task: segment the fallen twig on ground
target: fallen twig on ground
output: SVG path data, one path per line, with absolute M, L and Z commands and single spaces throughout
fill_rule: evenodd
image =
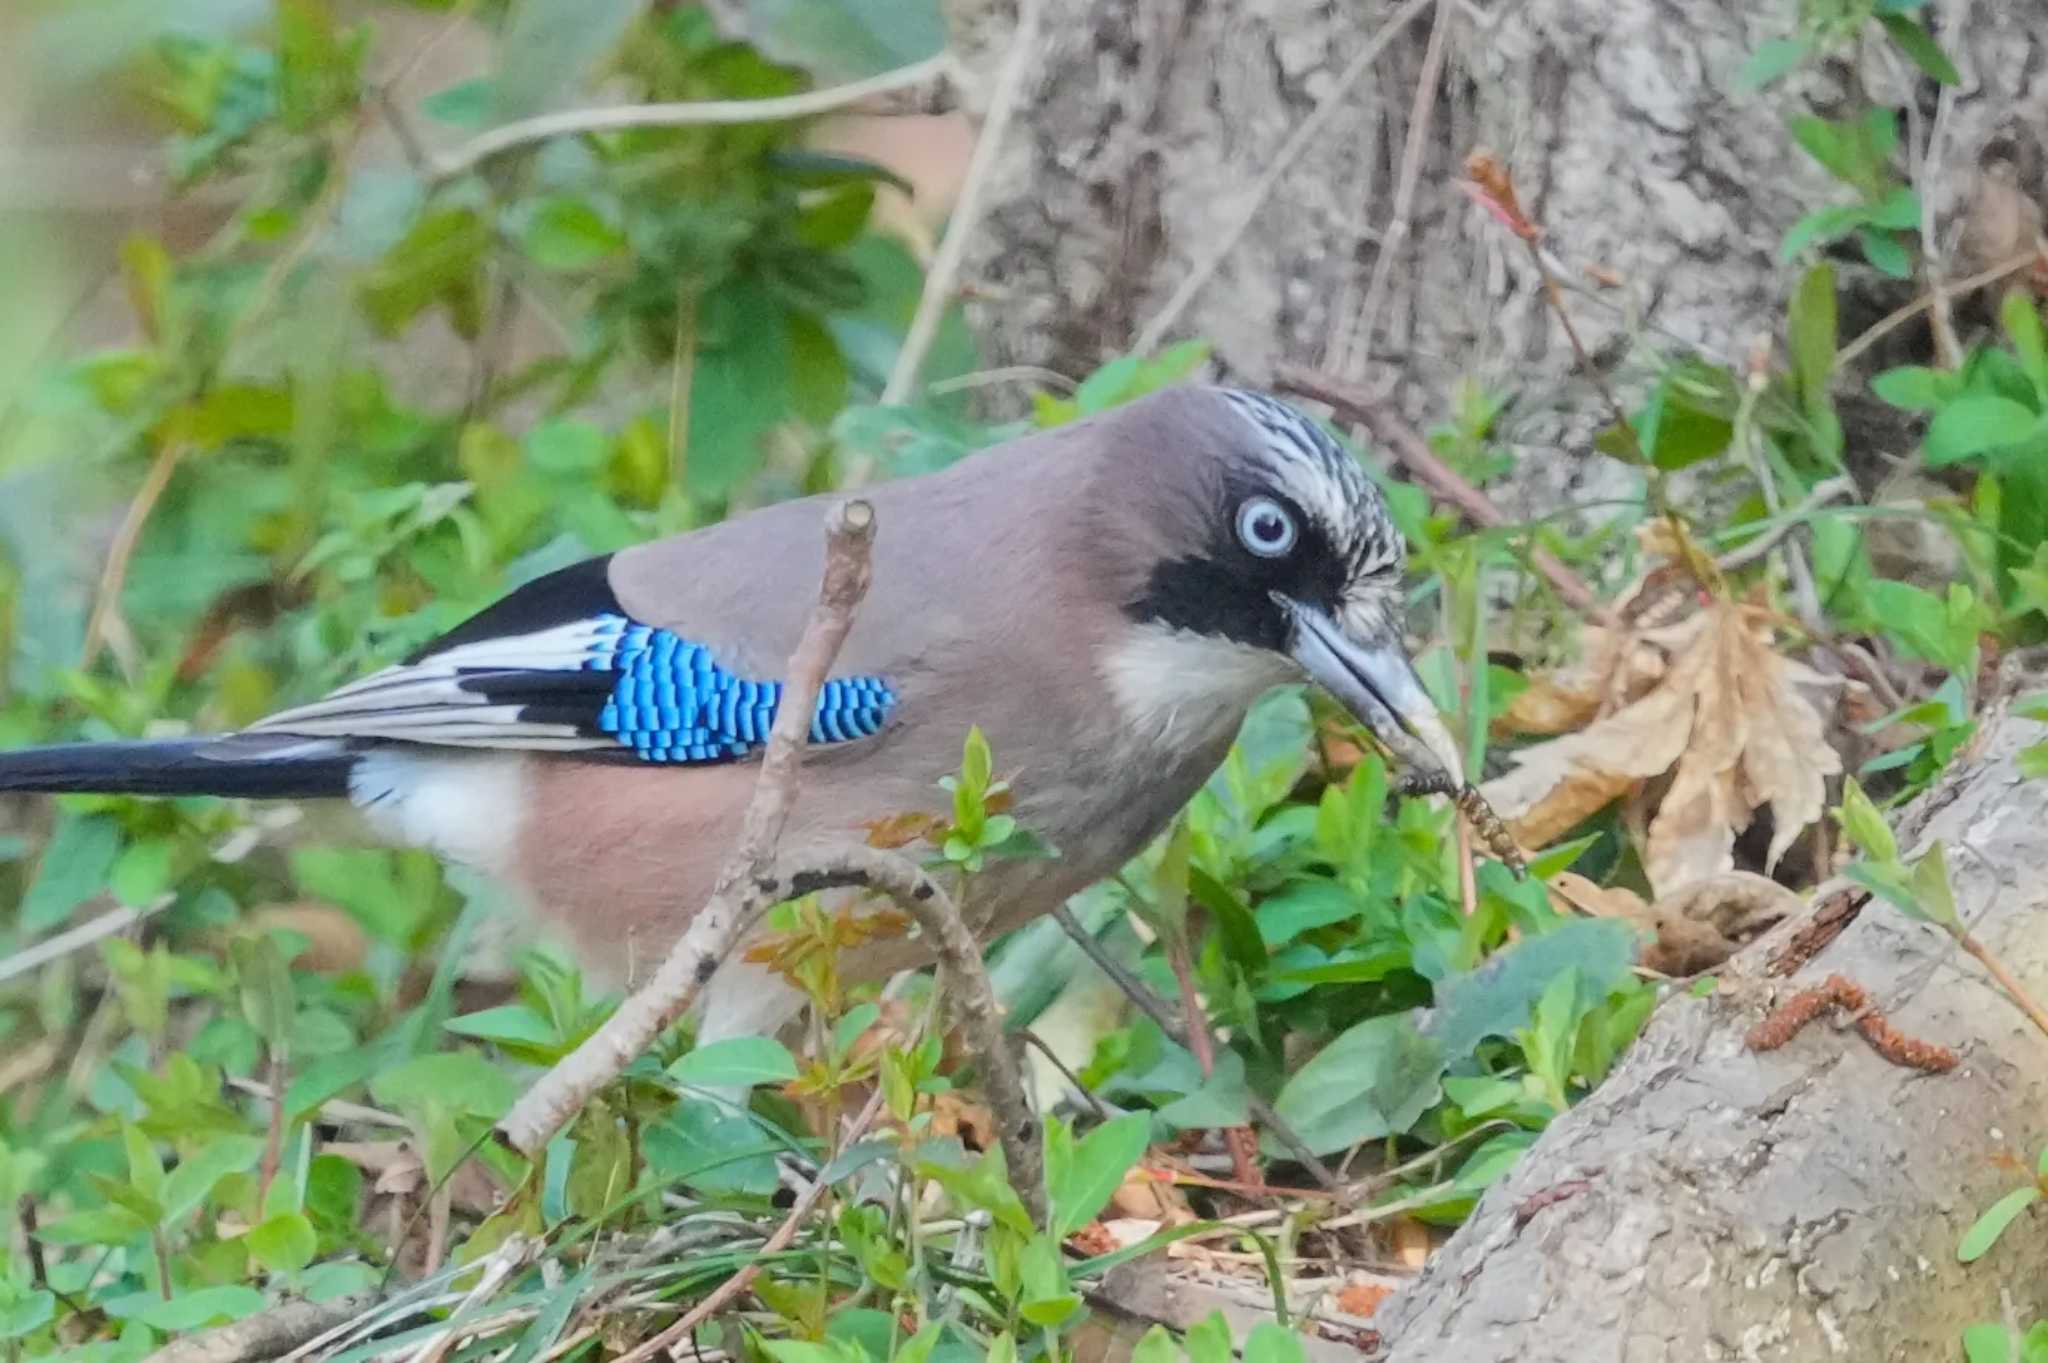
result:
M 277 1358 L 350 1321 L 374 1304 L 376 1298 L 370 1294 L 359 1294 L 319 1303 L 303 1301 L 288 1302 L 233 1323 L 185 1335 L 149 1355 L 144 1363 L 250 1363 Z
M 495 1131 L 500 1142 L 531 1160 L 599 1088 L 612 1081 L 694 1002 L 759 913 L 772 902 L 758 885 L 769 876 L 780 837 L 794 801 L 801 753 L 820 687 L 846 636 L 870 579 L 870 552 L 875 529 L 873 506 L 858 499 L 837 503 L 827 515 L 825 568 L 819 598 L 788 667 L 787 681 L 736 848 L 722 869 L 708 900 L 647 983 L 628 997 L 606 1023 L 548 1072 L 517 1101 Z

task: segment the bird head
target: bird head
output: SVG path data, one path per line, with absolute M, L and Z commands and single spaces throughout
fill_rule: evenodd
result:
M 1111 440 L 1121 525 L 1099 527 L 1121 565 L 1123 613 L 1131 628 L 1112 659 L 1111 678 L 1129 721 L 1159 716 L 1166 725 L 1207 701 L 1221 726 L 1236 727 L 1228 714 L 1274 682 L 1306 678 L 1326 689 L 1417 774 L 1462 782 L 1462 758 L 1406 654 L 1403 637 L 1405 545 L 1380 491 L 1349 452 L 1306 415 L 1271 397 L 1235 389 L 1180 387 L 1122 410 L 1131 413 Z

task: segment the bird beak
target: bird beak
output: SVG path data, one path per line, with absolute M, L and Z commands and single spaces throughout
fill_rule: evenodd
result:
M 1461 754 L 1397 640 L 1359 640 L 1322 609 L 1285 598 L 1294 626 L 1290 652 L 1313 680 L 1328 691 L 1373 732 L 1384 745 L 1419 774 L 1443 774 L 1454 787 L 1464 785 L 1464 766 Z

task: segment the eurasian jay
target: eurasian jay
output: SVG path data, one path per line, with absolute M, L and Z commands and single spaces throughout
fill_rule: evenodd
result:
M 1417 773 L 1457 780 L 1460 757 L 1405 654 L 1401 634 L 1405 548 L 1378 489 L 1340 444 L 1291 406 L 1249 391 L 1183 385 L 1092 418 L 994 447 L 942 471 L 867 489 L 878 519 L 871 589 L 817 704 L 787 845 L 864 839 L 871 822 L 910 811 L 948 809 L 936 780 L 956 768 L 969 726 L 980 725 L 1016 795 L 1012 813 L 1057 850 L 1057 859 L 994 861 L 973 885 L 973 908 L 992 938 L 1116 870 L 1157 835 L 1220 762 L 1254 699 L 1274 685 L 1309 678 L 1329 691 Z M 814 601 L 823 564 L 822 497 L 769 506 L 699 530 L 591 559 L 532 581 L 398 664 L 232 735 L 45 747 L 0 754 L 0 790 L 351 799 L 389 839 L 423 846 L 505 883 L 599 975 L 621 985 L 650 972 L 707 896 L 749 798 L 786 664 Z M 771 1028 L 795 1011 L 795 992 L 761 967 L 730 961 L 705 994 L 699 1035 L 737 1035 Z M 871 941 L 842 964 L 849 977 L 876 977 L 927 959 L 914 940 Z

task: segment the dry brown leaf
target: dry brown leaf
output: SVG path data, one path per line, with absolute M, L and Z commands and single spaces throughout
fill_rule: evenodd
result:
M 1401 1217 L 1391 1223 L 1390 1238 L 1395 1259 L 1405 1267 L 1418 1270 L 1426 1264 L 1432 1247 L 1432 1237 L 1427 1226 L 1411 1217 Z
M 1742 945 L 1800 908 L 1803 902 L 1795 893 L 1765 876 L 1738 870 L 1691 883 L 1647 903 L 1626 887 L 1602 887 L 1568 870 L 1554 877 L 1547 888 L 1569 907 L 1594 916 L 1617 918 L 1635 924 L 1649 934 L 1638 955 L 1639 964 L 1666 976 L 1687 977 L 1718 968 Z
M 1660 893 L 1731 870 L 1734 837 L 1760 807 L 1770 807 L 1774 822 L 1771 865 L 1824 809 L 1826 778 L 1840 770 L 1839 756 L 1825 743 L 1823 718 L 1797 688 L 1821 679 L 1775 652 L 1771 642 L 1772 616 L 1759 606 L 1718 600 L 1683 621 L 1633 635 L 1628 645 L 1647 644 L 1670 658 L 1645 691 L 1585 727 L 1516 753 L 1516 767 L 1482 788 L 1523 846 L 1544 847 L 1616 798 L 1641 793 L 1646 783 L 1670 770 L 1672 779 L 1644 833 L 1646 870 Z M 1653 673 L 1632 663 L 1592 658 L 1610 669 L 1597 685 L 1615 687 L 1623 695 Z M 1575 681 L 1542 701 L 1560 716 L 1573 696 L 1581 714 L 1591 683 Z

